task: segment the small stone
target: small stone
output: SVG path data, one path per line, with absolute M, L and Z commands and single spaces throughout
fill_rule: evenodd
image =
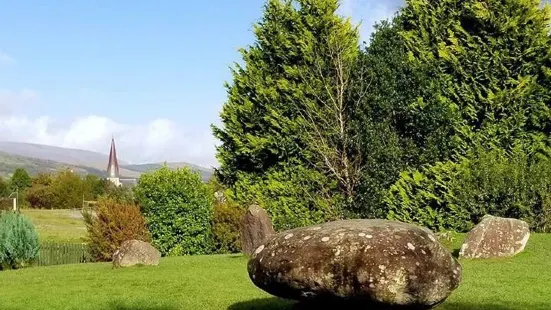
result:
M 275 234 L 271 221 L 265 210 L 256 205 L 251 205 L 246 213 L 241 219 L 240 226 L 242 249 L 243 253 L 249 256 L 253 255 L 258 246 L 265 243 L 267 239 Z
M 514 256 L 523 251 L 529 239 L 530 235 L 529 225 L 525 222 L 517 219 L 496 217 L 487 215 L 482 220 L 482 221 L 469 232 L 464 243 L 461 247 L 459 255 L 463 258 L 490 258 L 509 257 Z
M 137 240 L 130 240 L 123 243 L 119 249 L 114 253 L 112 263 L 115 268 L 120 267 L 128 267 L 138 265 L 158 265 L 160 260 L 161 255 L 159 251 L 149 243 Z

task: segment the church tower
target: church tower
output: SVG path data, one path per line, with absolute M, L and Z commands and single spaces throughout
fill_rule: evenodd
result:
M 119 168 L 116 152 L 114 137 L 112 139 L 110 152 L 109 157 L 109 161 L 107 169 L 107 179 L 117 186 L 121 186 Z

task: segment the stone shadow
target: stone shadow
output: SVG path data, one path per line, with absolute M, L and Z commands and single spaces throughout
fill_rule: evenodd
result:
M 517 310 L 521 309 L 540 310 L 546 310 L 551 308 L 551 305 L 526 304 L 522 305 L 518 304 L 512 305 L 506 305 L 508 306 L 498 304 L 486 303 L 476 303 L 454 302 L 447 302 L 438 307 L 435 308 L 435 310 Z
M 361 306 L 325 303 L 323 304 L 309 304 L 297 303 L 276 298 L 266 298 L 264 299 L 258 299 L 236 303 L 228 308 L 228 310 L 303 310 L 336 309 L 345 309 L 349 310 L 360 309 L 364 310 L 366 309 L 365 305 Z M 433 309 L 435 310 L 516 310 L 520 309 L 541 310 L 548 310 L 550 305 L 516 305 L 506 306 L 497 304 L 485 303 L 473 303 L 451 302 L 447 302 Z M 369 307 L 370 310 L 392 310 L 387 308 L 373 307 Z
M 296 310 L 296 303 L 291 301 L 286 300 L 273 297 L 273 298 L 256 299 L 247 301 L 239 302 L 232 305 L 227 310 Z

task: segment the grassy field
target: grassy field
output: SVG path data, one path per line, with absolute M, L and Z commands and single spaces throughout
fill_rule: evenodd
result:
M 87 233 L 80 211 L 66 210 L 48 210 L 24 209 L 20 212 L 29 217 L 37 229 L 41 241 L 58 242 L 82 243 Z
M 271 297 L 259 290 L 249 281 L 246 271 L 246 259 L 241 256 L 197 256 L 193 257 L 163 258 L 158 267 L 142 267 L 114 270 L 109 263 L 37 267 L 0 273 L 0 304 L 2 309 L 80 309 L 143 310 L 211 309 L 246 310 L 252 309 L 267 310 L 289 310 L 293 308 L 293 303 Z M 551 309 L 551 235 L 532 235 L 525 252 L 514 258 L 483 261 L 462 261 L 464 278 L 462 284 L 438 310 L 484 310 Z M 457 246 L 461 240 L 452 243 Z

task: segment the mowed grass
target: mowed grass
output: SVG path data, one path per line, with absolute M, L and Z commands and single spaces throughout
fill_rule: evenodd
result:
M 24 215 L 29 217 L 37 230 L 41 241 L 50 242 L 82 243 L 87 234 L 84 222 L 81 215 L 80 211 L 76 210 L 50 210 L 24 209 L 20 211 Z
M 268 310 L 293 310 L 293 303 L 272 297 L 257 289 L 250 281 L 246 272 L 246 259 L 240 255 L 228 256 L 221 255 L 168 258 L 163 258 L 160 265 L 155 267 L 140 267 L 125 269 L 112 269 L 109 263 L 37 267 L 13 271 L 0 272 L 0 308 L 9 310 L 22 309 L 96 309 L 129 310 L 214 309 L 245 310 L 251 309 Z M 525 252 L 513 258 L 491 260 L 463 261 L 463 280 L 461 285 L 438 310 L 486 310 L 551 309 L 551 234 L 534 234 L 531 238 Z M 457 247 L 461 240 L 457 240 L 449 245 Z

